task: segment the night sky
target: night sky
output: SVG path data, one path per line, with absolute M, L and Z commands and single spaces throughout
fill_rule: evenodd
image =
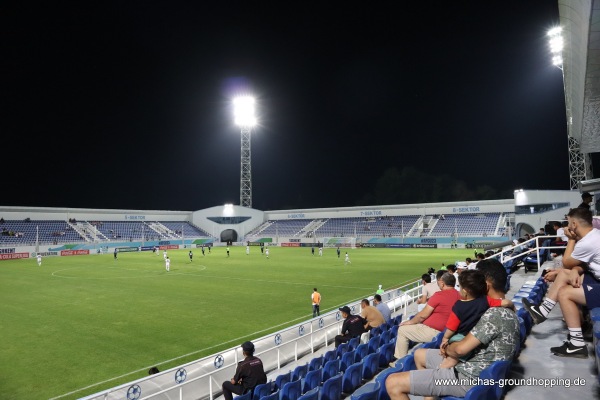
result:
M 255 95 L 259 124 L 252 133 L 253 208 L 265 210 L 352 206 L 374 190 L 375 184 L 387 169 L 412 167 L 433 176 L 444 173 L 473 187 L 485 184 L 512 196 L 512 189 L 569 189 L 567 138 L 562 72 L 552 65 L 546 32 L 559 22 L 557 1 L 510 1 L 344 2 L 229 2 L 126 1 L 43 3 L 16 2 L 0 8 L 1 49 L 0 70 L 2 184 L 0 205 L 53 207 L 192 211 L 227 203 L 240 204 L 240 129 L 233 124 L 231 100 L 238 94 Z

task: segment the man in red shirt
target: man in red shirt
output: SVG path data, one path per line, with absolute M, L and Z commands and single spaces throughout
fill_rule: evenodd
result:
M 455 276 L 449 273 L 444 273 L 437 282 L 440 288 L 440 292 L 437 292 L 430 297 L 424 309 L 422 310 L 411 319 L 402 322 L 399 327 L 396 340 L 395 352 L 394 357 L 399 360 L 408 353 L 409 341 L 420 343 L 429 342 L 444 329 L 453 307 L 456 301 L 460 299 L 460 293 L 455 289 L 456 281 Z M 395 366 L 395 361 L 389 364 Z

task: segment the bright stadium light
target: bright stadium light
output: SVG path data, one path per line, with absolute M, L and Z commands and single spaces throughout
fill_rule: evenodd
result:
M 561 34 L 562 30 L 560 27 L 552 28 L 548 33 L 549 39 L 550 50 L 552 54 L 552 61 L 554 65 L 562 69 L 563 62 L 562 53 L 564 42 Z
M 251 168 L 251 131 L 253 126 L 256 125 L 256 119 L 254 115 L 255 109 L 255 102 L 253 97 L 246 96 L 235 98 L 233 102 L 234 106 L 234 112 L 235 124 L 241 127 L 241 163 L 240 186 L 240 206 L 252 208 L 252 191 Z
M 254 115 L 255 106 L 254 105 L 255 103 L 254 98 L 246 96 L 247 97 L 239 97 L 234 100 L 234 108 L 235 124 L 239 126 L 246 127 L 253 127 L 256 123 L 256 119 Z

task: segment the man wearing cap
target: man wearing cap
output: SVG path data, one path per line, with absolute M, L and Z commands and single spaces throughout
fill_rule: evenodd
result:
M 222 385 L 223 395 L 226 400 L 233 400 L 232 392 L 239 395 L 252 391 L 258 384 L 263 384 L 267 382 L 267 378 L 264 370 L 262 361 L 253 355 L 255 349 L 253 343 L 249 341 L 242 343 L 242 346 L 244 360 L 238 363 L 234 377 L 229 381 L 225 381 Z
M 349 306 L 344 306 L 338 309 L 342 314 L 343 318 L 345 319 L 342 326 L 340 334 L 335 337 L 335 347 L 337 348 L 341 343 L 345 343 L 349 341 L 355 337 L 360 337 L 365 331 L 364 326 L 366 322 L 361 316 L 357 315 L 352 315 Z

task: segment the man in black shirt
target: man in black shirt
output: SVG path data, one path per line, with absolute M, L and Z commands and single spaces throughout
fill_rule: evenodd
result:
M 593 196 L 588 192 L 585 192 L 581 194 L 582 202 L 578 207 L 579 208 L 584 208 L 590 210 L 591 208 L 591 204 L 593 200 Z
M 339 310 L 345 319 L 342 326 L 341 333 L 335 337 L 335 347 L 337 348 L 341 343 L 345 343 L 349 341 L 355 337 L 359 337 L 365 332 L 364 326 L 366 322 L 361 316 L 357 315 L 352 315 L 349 307 L 347 306 L 339 308 Z
M 252 342 L 248 341 L 242 344 L 243 354 L 245 358 L 244 360 L 238 363 L 234 377 L 229 381 L 223 382 L 222 387 L 225 400 L 233 400 L 232 392 L 239 395 L 252 391 L 258 384 L 263 384 L 267 382 L 267 378 L 264 370 L 262 361 L 258 358 L 253 356 L 255 348 Z

